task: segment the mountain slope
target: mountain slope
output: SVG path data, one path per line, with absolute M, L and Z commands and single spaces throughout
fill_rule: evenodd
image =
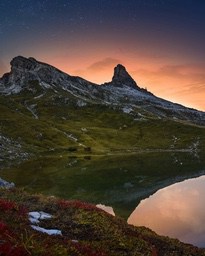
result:
M 117 152 L 126 152 L 144 150 L 202 150 L 205 140 L 205 131 L 203 126 L 205 122 L 205 113 L 184 107 L 159 98 L 139 87 L 121 64 L 114 69 L 114 75 L 111 82 L 101 85 L 97 85 L 81 78 L 68 75 L 49 65 L 38 61 L 32 58 L 16 57 L 11 62 L 11 72 L 4 75 L 0 80 L 1 126 L 0 148 L 2 157 L 1 162 L 3 166 L 15 160 L 21 161 L 29 157 L 44 153 L 61 152 L 72 154 L 101 154 Z

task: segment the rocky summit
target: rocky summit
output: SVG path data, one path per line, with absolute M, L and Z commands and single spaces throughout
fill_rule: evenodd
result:
M 137 85 L 135 81 L 133 79 L 129 74 L 124 66 L 120 64 L 118 64 L 114 69 L 114 74 L 112 79 L 112 83 L 118 85 L 123 86 L 121 85 L 126 85 L 136 89 L 140 89 Z
M 18 70 L 23 70 L 27 71 L 32 70 L 36 70 L 34 69 L 38 66 L 38 62 L 35 59 L 30 57 L 29 59 L 28 57 L 28 59 L 21 56 L 19 56 L 15 58 L 10 62 L 11 66 L 11 70 L 13 71 L 16 70 L 20 69 Z

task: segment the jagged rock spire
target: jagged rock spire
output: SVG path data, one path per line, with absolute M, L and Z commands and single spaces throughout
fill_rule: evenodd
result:
M 125 85 L 130 86 L 135 88 L 138 87 L 135 81 L 134 80 L 129 74 L 124 66 L 120 64 L 118 64 L 114 69 L 114 74 L 112 79 L 112 83 L 118 85 Z

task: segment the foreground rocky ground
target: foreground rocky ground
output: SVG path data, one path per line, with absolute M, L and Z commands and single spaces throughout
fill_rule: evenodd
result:
M 122 219 L 111 215 L 93 205 L 77 201 L 67 201 L 53 197 L 45 197 L 41 195 L 31 195 L 24 191 L 15 188 L 7 189 L 0 188 L 0 255 L 18 256 L 35 255 L 60 255 L 83 256 L 125 256 L 150 255 L 154 256 L 161 255 L 205 255 L 205 250 L 189 245 L 182 243 L 178 240 L 160 236 L 148 229 L 143 227 L 136 227 L 129 225 Z

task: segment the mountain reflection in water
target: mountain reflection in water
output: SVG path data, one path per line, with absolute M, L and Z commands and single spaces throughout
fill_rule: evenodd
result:
M 150 228 L 159 234 L 163 235 L 167 235 L 174 238 L 177 238 L 186 243 L 191 243 L 200 247 L 205 247 L 205 206 L 204 202 L 205 192 L 205 176 L 201 176 L 201 177 L 180 182 L 160 190 L 153 195 L 146 199 L 141 201 L 141 202 L 128 219 L 128 223 L 137 226 L 145 226 Z
M 51 196 L 57 196 L 66 199 L 75 199 L 91 203 L 107 205 L 113 207 L 115 214 L 127 220 L 131 213 L 141 201 L 163 188 L 180 181 L 205 175 L 205 153 L 201 151 L 197 158 L 194 153 L 160 152 L 155 152 L 151 153 L 102 156 L 91 156 L 89 160 L 82 157 L 72 157 L 68 155 L 52 154 L 49 156 L 44 156 L 26 161 L 15 167 L 7 168 L 0 170 L 0 177 L 10 182 L 14 182 L 17 187 L 23 187 L 32 193 L 41 193 Z

